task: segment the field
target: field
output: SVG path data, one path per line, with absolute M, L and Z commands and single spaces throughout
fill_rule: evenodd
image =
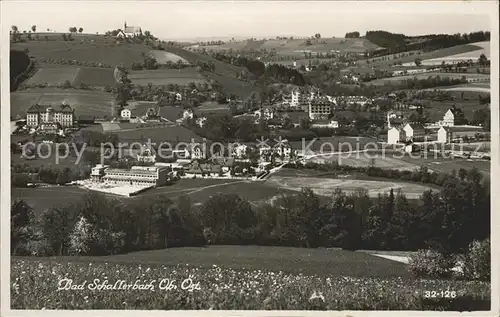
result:
M 388 82 L 400 82 L 409 79 L 415 79 L 413 78 L 422 79 L 426 79 L 430 77 L 434 77 L 438 76 L 442 77 L 447 77 L 453 79 L 460 79 L 464 77 L 468 80 L 479 80 L 489 82 L 491 76 L 486 74 L 468 73 L 449 73 L 429 72 L 431 73 L 426 73 L 410 75 L 393 77 L 383 78 L 375 80 L 370 82 L 370 84 L 377 85 L 383 85 Z
M 281 40 L 275 39 L 251 41 L 247 40 L 244 41 L 230 42 L 221 45 L 201 46 L 200 48 L 204 48 L 208 50 L 227 50 L 231 49 L 236 50 L 254 50 L 265 49 L 269 51 L 274 50 L 280 55 L 285 56 L 293 56 L 297 57 L 304 56 L 303 51 L 310 51 L 314 53 L 319 52 L 325 52 L 338 51 L 341 53 L 354 53 L 363 52 L 366 50 L 377 50 L 379 47 L 365 39 L 325 38 L 317 40 L 311 40 L 311 45 L 305 45 L 306 39 L 289 39 Z M 196 46 L 192 46 L 192 48 L 197 48 Z
M 479 58 L 482 53 L 489 59 L 491 58 L 490 47 L 490 41 L 487 42 L 478 42 L 471 45 L 465 46 L 471 48 L 471 50 L 456 51 L 456 53 L 452 53 L 446 56 L 434 58 L 427 58 L 421 63 L 424 65 L 435 65 L 440 64 L 444 61 L 445 62 L 467 60 L 471 59 L 471 60 L 475 61 Z M 476 49 L 472 48 L 476 47 Z
M 190 63 L 189 62 L 183 58 L 175 54 L 168 52 L 160 50 L 154 50 L 150 51 L 150 53 L 156 60 L 159 64 L 165 64 L 168 62 L 177 63 L 179 60 L 186 64 Z
M 215 102 L 208 101 L 199 106 L 194 109 L 195 113 L 202 115 L 205 114 L 205 115 L 209 113 L 218 114 L 228 114 L 229 112 L 229 106 L 226 104 L 219 104 Z
M 187 63 L 194 65 L 198 62 L 211 63 L 215 64 L 215 70 L 212 76 L 219 81 L 226 91 L 234 94 L 243 99 L 249 96 L 253 89 L 251 85 L 235 78 L 243 69 L 239 67 L 221 62 L 207 55 L 199 54 L 177 47 L 167 46 L 164 51 L 151 51 L 146 45 L 134 44 L 117 44 L 113 38 L 108 38 L 101 35 L 74 35 L 75 41 L 61 41 L 61 34 L 53 33 L 38 33 L 42 40 L 47 35 L 50 40 L 29 41 L 22 43 L 13 43 L 13 49 L 21 50 L 28 48 L 29 55 L 39 59 L 63 60 L 74 60 L 82 62 L 98 62 L 112 66 L 122 65 L 130 69 L 133 63 L 142 62 L 142 53 L 150 53 L 156 57 L 161 64 L 168 60 L 175 61 L 180 59 Z M 162 69 L 154 71 L 145 71 L 141 73 L 131 74 L 132 84 L 145 85 L 151 83 L 158 85 L 176 84 L 183 85 L 193 82 L 206 82 L 196 71 L 194 67 L 180 70 Z M 113 74 L 108 75 L 107 70 L 97 70 L 82 68 L 76 78 L 70 76 L 76 70 L 59 70 L 63 78 L 59 78 L 58 71 L 47 71 L 52 74 L 45 76 L 43 70 L 32 82 L 54 82 L 58 84 L 64 77 L 78 85 L 81 81 L 89 85 L 99 86 L 103 85 L 114 84 Z M 42 64 L 42 68 L 55 68 Z
M 39 68 L 36 72 L 31 78 L 26 81 L 26 84 L 30 85 L 46 83 L 50 85 L 59 85 L 66 81 L 73 83 L 76 79 L 79 69 L 76 67 L 59 67 L 57 68 Z
M 187 195 L 191 199 L 193 204 L 202 204 L 212 196 L 221 193 L 231 193 L 236 194 L 248 200 L 252 204 L 256 205 L 270 200 L 279 195 L 289 193 L 294 193 L 294 191 L 269 186 L 265 183 L 236 180 L 203 179 L 183 179 L 172 185 L 149 190 L 135 197 L 130 198 L 115 196 L 108 196 L 126 200 L 129 199 L 139 199 L 142 197 L 155 197 L 159 195 L 165 195 L 172 199 L 176 199 L 182 195 Z M 76 202 L 83 198 L 88 191 L 77 187 L 56 187 L 36 188 L 12 188 L 11 196 L 13 200 L 17 198 L 23 199 L 33 206 L 37 214 L 39 214 L 49 207 L 69 205 Z M 70 165 L 69 160 L 65 162 Z
M 340 188 L 347 193 L 351 193 L 359 188 L 363 188 L 367 190 L 370 197 L 376 197 L 380 194 L 388 193 L 392 189 L 397 192 L 399 190 L 406 195 L 407 198 L 412 199 L 418 199 L 424 191 L 431 189 L 430 187 L 422 185 L 409 183 L 384 181 L 352 180 L 319 178 L 315 177 L 303 177 L 299 178 L 295 177 L 282 177 L 272 175 L 265 183 L 272 186 L 272 185 L 291 190 L 299 191 L 301 188 L 306 187 L 310 188 L 316 194 L 322 196 L 332 196 L 336 188 Z
M 69 66 L 53 64 L 43 64 L 32 77 L 25 82 L 27 85 L 45 84 L 52 85 L 60 85 L 66 80 L 70 82 L 73 87 L 79 87 L 79 85 L 83 83 L 88 85 L 100 87 L 109 86 L 115 86 L 115 81 L 112 69 Z
M 469 83 L 471 84 L 462 85 L 451 87 L 444 87 L 440 88 L 440 90 L 447 91 L 458 91 L 471 92 L 486 93 L 490 93 L 490 84 L 488 83 Z
M 408 170 L 412 171 L 419 168 L 419 166 L 402 160 L 389 154 L 381 155 L 381 154 L 365 152 L 367 153 L 339 154 L 330 154 L 320 155 L 310 158 L 308 161 L 320 163 L 327 162 L 336 162 L 340 165 L 343 165 L 357 167 L 369 167 L 373 163 L 375 167 L 386 169 Z
M 95 91 L 75 90 L 68 90 L 52 88 L 48 89 L 31 89 L 27 91 L 11 92 L 11 118 L 24 118 L 27 110 L 30 106 L 37 103 L 42 104 L 60 105 L 64 101 L 71 105 L 75 110 L 76 117 L 83 115 L 94 116 L 111 116 L 111 104 L 113 96 L 109 93 Z
M 75 60 L 83 62 L 98 62 L 115 66 L 121 64 L 127 67 L 131 67 L 132 63 L 142 61 L 141 53 L 146 53 L 150 51 L 145 45 L 135 44 L 116 44 L 113 39 L 95 35 L 87 38 L 86 40 L 83 34 L 79 40 L 75 36 L 75 41 L 62 41 L 59 33 L 59 37 L 55 37 L 49 41 L 39 40 L 41 41 L 29 41 L 22 43 L 16 43 L 12 45 L 12 49 L 21 49 L 28 48 L 30 56 L 37 58 L 49 59 L 56 60 L 60 59 L 71 60 Z M 94 41 L 93 45 L 90 41 Z M 81 40 L 85 41 L 83 44 Z
M 491 162 L 484 160 L 455 159 L 433 158 L 427 158 L 429 159 L 421 158 L 421 159 L 405 157 L 401 159 L 405 161 L 420 166 L 426 166 L 429 170 L 438 172 L 451 173 L 454 169 L 457 173 L 460 168 L 468 170 L 474 167 L 478 168 L 481 173 L 488 178 L 490 177 L 491 167 Z
M 171 84 L 186 85 L 192 82 L 197 83 L 204 83 L 205 81 L 202 75 L 198 73 L 194 67 L 187 67 L 189 68 L 177 69 L 168 69 L 146 70 L 130 71 L 129 76 L 128 76 L 134 85 L 141 85 L 146 86 L 150 83 L 158 86 Z
M 413 56 L 406 56 L 398 58 L 394 58 L 394 54 L 389 56 L 393 57 L 386 60 L 375 59 L 377 60 L 369 59 L 369 61 L 371 66 L 378 65 L 376 66 L 393 64 L 395 62 L 402 62 L 404 66 L 415 66 L 414 60 L 418 57 L 422 60 L 422 65 L 427 65 L 429 60 L 435 60 L 440 59 L 439 64 L 441 64 L 442 60 L 452 61 L 448 58 L 456 55 L 463 58 L 454 58 L 457 60 L 470 59 L 477 60 L 481 53 L 485 53 L 486 57 L 490 58 L 489 51 L 489 42 L 478 42 L 469 44 L 455 46 L 430 52 L 417 54 L 417 50 Z M 358 66 L 366 65 L 366 61 L 358 61 Z M 429 65 L 434 65 L 437 63 L 432 63 Z
M 335 250 L 305 249 L 274 247 L 213 246 L 206 248 L 182 248 L 133 253 L 128 255 L 96 258 L 12 258 L 11 263 L 11 309 L 98 309 L 217 310 L 365 310 L 459 310 L 452 305 L 444 305 L 438 301 L 422 299 L 426 290 L 454 290 L 458 298 L 471 297 L 476 298 L 475 305 L 460 309 L 488 310 L 490 305 L 490 283 L 442 280 L 419 280 L 406 277 L 404 265 L 364 253 Z M 59 290 L 58 282 L 65 277 L 72 278 L 74 286 L 87 283 L 79 290 Z M 119 279 L 131 287 L 115 291 L 104 288 L 97 292 L 91 289 L 97 284 L 113 286 Z M 136 281 L 148 288 L 132 288 Z

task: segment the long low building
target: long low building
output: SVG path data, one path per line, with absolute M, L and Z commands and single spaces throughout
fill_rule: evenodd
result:
M 98 182 L 103 182 L 111 184 L 115 184 L 137 186 L 155 186 L 157 187 L 166 185 L 169 178 L 169 169 L 165 167 L 155 166 L 132 166 L 130 170 L 114 168 L 110 168 L 105 165 L 98 165 L 91 170 L 91 180 Z
M 458 141 L 462 139 L 474 139 L 479 134 L 484 134 L 488 133 L 482 127 L 468 126 L 442 126 L 437 133 L 437 143 L 449 143 L 454 141 Z

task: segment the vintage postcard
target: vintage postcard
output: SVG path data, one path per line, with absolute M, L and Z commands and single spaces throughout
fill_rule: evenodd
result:
M 499 314 L 498 240 L 494 235 L 500 219 L 491 212 L 498 203 L 491 194 L 498 190 L 498 77 L 498 4 L 493 1 L 440 2 L 370 1 L 5 1 L 1 2 L 2 54 L 2 315 L 40 314 L 56 311 L 122 310 L 124 314 L 175 313 L 185 315 L 311 315 L 364 315 L 367 311 L 422 312 L 474 312 L 485 317 Z

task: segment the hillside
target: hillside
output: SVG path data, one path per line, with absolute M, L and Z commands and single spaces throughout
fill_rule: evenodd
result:
M 388 55 L 381 57 L 370 58 L 366 60 L 361 60 L 357 62 L 359 66 L 365 66 L 368 64 L 372 66 L 387 66 L 392 64 L 401 62 L 403 66 L 415 66 L 414 61 L 418 56 L 422 61 L 422 65 L 432 65 L 441 64 L 442 61 L 449 62 L 453 60 L 461 60 L 468 59 L 477 60 L 483 52 L 487 58 L 490 59 L 490 44 L 489 40 L 484 42 L 479 42 L 471 44 L 458 45 L 429 52 L 424 52 L 420 50 L 396 54 Z
M 304 51 L 320 52 L 324 53 L 334 51 L 338 51 L 341 53 L 361 53 L 367 51 L 373 51 L 381 48 L 368 40 L 363 38 L 320 38 L 318 39 L 281 39 L 259 40 L 255 41 L 251 40 L 228 42 L 221 45 L 213 45 L 203 46 L 195 45 L 188 48 L 194 49 L 203 48 L 209 50 L 268 50 L 266 51 L 276 50 L 278 55 L 289 56 L 303 56 Z
M 198 62 L 210 63 L 215 66 L 214 72 L 210 77 L 220 82 L 223 89 L 244 99 L 249 96 L 253 88 L 249 83 L 238 80 L 236 76 L 244 69 L 218 61 L 209 56 L 195 53 L 174 46 L 166 46 L 164 50 L 152 50 L 144 44 L 119 43 L 112 37 L 101 35 L 73 34 L 73 41 L 63 41 L 62 34 L 50 33 L 38 33 L 38 40 L 29 41 L 11 44 L 13 48 L 19 51 L 25 51 L 37 61 L 37 70 L 32 77 L 24 83 L 31 85 L 39 85 L 44 84 L 59 85 L 68 80 L 74 87 L 83 84 L 100 87 L 114 85 L 112 70 L 118 64 L 130 69 L 133 63 L 143 62 L 143 54 L 153 55 L 159 64 L 179 61 L 194 65 Z M 171 84 L 185 85 L 191 82 L 205 82 L 203 76 L 192 67 L 180 69 L 170 69 L 144 70 L 131 75 L 133 84 L 144 85 L 151 83 L 155 85 L 162 85 Z M 18 67 L 25 69 L 24 63 Z

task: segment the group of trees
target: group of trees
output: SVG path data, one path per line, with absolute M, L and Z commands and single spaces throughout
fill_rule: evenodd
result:
M 282 65 L 276 64 L 272 64 L 267 66 L 261 61 L 243 56 L 235 56 L 219 52 L 211 54 L 214 58 L 220 61 L 241 67 L 245 67 L 252 75 L 252 79 L 257 80 L 273 80 L 284 83 L 288 83 L 300 86 L 304 86 L 307 82 L 306 78 L 298 71 Z
M 345 34 L 345 38 L 358 38 L 360 37 L 360 33 L 357 31 L 353 31 L 355 32 L 349 32 Z
M 85 196 L 81 201 L 67 206 L 55 207 L 45 210 L 39 217 L 35 216 L 32 207 L 22 200 L 14 201 L 11 208 L 12 212 L 11 250 L 12 254 L 23 255 L 104 255 L 148 249 L 157 249 L 180 246 L 198 246 L 206 244 L 202 230 L 198 221 L 192 211 L 192 207 L 189 201 L 183 197 L 176 203 L 164 197 L 159 197 L 153 200 L 147 199 L 141 199 L 134 201 L 128 201 L 110 200 L 103 195 L 91 193 Z
M 83 28 L 81 27 L 78 28 L 74 26 L 73 27 L 69 27 L 69 32 L 72 33 L 81 33 L 83 32 Z
M 476 172 L 466 172 L 456 177 L 447 177 L 440 190 L 424 192 L 420 199 L 408 200 L 403 193 L 394 191 L 372 198 L 362 188 L 349 195 L 337 188 L 326 204 L 322 204 L 319 197 L 306 187 L 297 195 L 283 195 L 271 204 L 266 204 L 255 207 L 243 198 L 233 194 L 220 194 L 212 196 L 202 205 L 195 208 L 185 196 L 175 202 L 163 197 L 121 201 L 108 199 L 98 194 L 89 194 L 81 202 L 68 206 L 51 208 L 43 212 L 40 217 L 34 217 L 32 208 L 23 201 L 14 201 L 11 208 L 12 244 L 12 254 L 66 255 L 71 254 L 101 255 L 149 249 L 210 244 L 233 244 L 274 245 L 304 247 L 340 247 L 345 249 L 414 250 L 431 247 L 445 253 L 463 253 L 472 241 L 488 238 L 490 230 L 490 200 L 489 185 L 481 180 L 481 174 Z

